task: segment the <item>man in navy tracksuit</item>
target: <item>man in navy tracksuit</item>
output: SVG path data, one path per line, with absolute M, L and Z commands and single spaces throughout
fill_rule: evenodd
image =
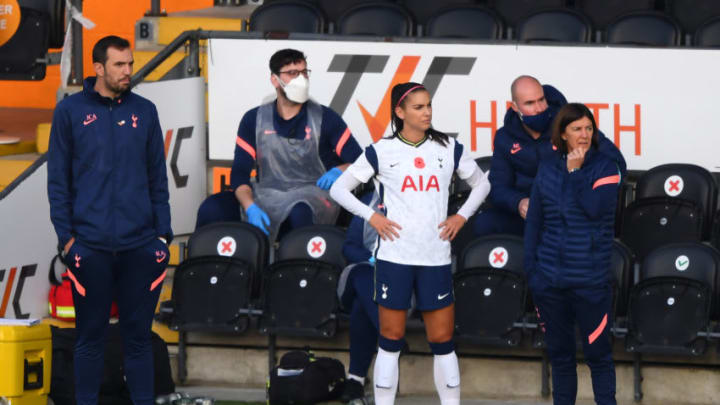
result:
M 494 141 L 494 148 L 489 178 L 491 189 L 489 197 L 493 207 L 477 214 L 474 221 L 474 231 L 477 236 L 496 233 L 523 234 L 531 187 L 541 161 L 551 158 L 556 154 L 550 141 L 551 135 L 551 124 L 559 108 L 568 103 L 565 98 L 557 89 L 549 85 L 541 85 L 538 80 L 530 76 L 519 76 L 511 85 L 512 107 L 508 109 L 504 119 L 504 126 L 497 131 Z M 623 175 L 625 174 L 626 166 L 623 156 L 613 143 L 602 134 L 598 133 L 598 150 L 618 163 Z
M 77 336 L 74 357 L 76 398 L 79 405 L 96 405 L 103 371 L 104 342 L 112 300 L 117 301 L 123 340 L 125 378 L 135 405 L 150 405 L 154 403 L 154 375 L 150 336 L 152 321 L 169 255 L 167 244 L 172 238 L 168 188 L 162 134 L 156 108 L 153 103 L 129 91 L 133 59 L 129 41 L 110 35 L 98 41 L 93 50 L 93 64 L 97 76 L 85 79 L 83 91 L 68 97 L 58 104 L 54 113 L 48 156 L 48 192 L 51 217 L 73 286 Z

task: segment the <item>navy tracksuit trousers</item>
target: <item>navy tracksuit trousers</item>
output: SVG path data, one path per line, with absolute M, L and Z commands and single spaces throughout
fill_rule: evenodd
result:
M 153 317 L 164 278 L 170 252 L 164 242 L 155 239 L 145 245 L 131 250 L 113 253 L 90 248 L 77 241 L 71 246 L 65 261 L 69 268 L 74 287 L 73 295 L 76 317 L 76 339 L 74 357 L 76 397 L 78 405 L 96 405 L 103 375 L 105 339 L 111 305 L 114 299 L 118 305 L 120 326 L 122 333 L 125 377 L 134 405 L 154 405 L 154 367 L 151 343 L 151 329 Z
M 344 307 L 350 309 L 350 362 L 348 372 L 359 377 L 366 376 L 376 350 L 379 332 L 379 324 L 378 305 L 373 301 L 374 285 L 373 281 L 375 269 L 368 264 L 359 264 L 351 270 L 345 289 L 341 297 Z
M 545 331 L 545 341 L 552 368 L 553 405 L 575 405 L 577 390 L 576 351 L 576 324 L 579 328 L 585 359 L 590 369 L 595 402 L 599 405 L 615 405 L 616 380 L 614 364 L 612 358 L 611 336 L 610 332 L 612 317 L 612 294 L 610 285 L 590 287 L 561 289 L 550 286 L 541 275 L 535 275 L 529 283 L 533 299 L 537 307 L 541 324 Z
M 491 207 L 478 213 L 474 218 L 472 226 L 473 226 L 474 235 L 478 237 L 493 234 L 512 234 L 522 236 L 524 232 L 525 220 L 517 213 L 513 214 L 506 211 Z

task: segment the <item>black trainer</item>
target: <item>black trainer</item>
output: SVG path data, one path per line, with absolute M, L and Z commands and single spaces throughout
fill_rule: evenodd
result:
M 364 386 L 359 381 L 352 379 L 346 379 L 343 391 L 341 397 L 341 401 L 345 403 L 349 402 L 355 399 L 362 399 L 364 396 Z

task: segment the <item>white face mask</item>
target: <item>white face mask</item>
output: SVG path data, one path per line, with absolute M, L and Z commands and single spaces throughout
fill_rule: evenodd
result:
M 286 84 L 276 75 L 276 77 L 280 85 L 283 89 L 287 98 L 291 101 L 301 104 L 305 102 L 309 99 L 309 80 L 304 75 L 300 74 L 298 76 Z

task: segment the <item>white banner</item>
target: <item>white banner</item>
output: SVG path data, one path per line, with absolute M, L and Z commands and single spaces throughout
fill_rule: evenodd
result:
M 48 272 L 50 261 L 56 252 L 57 238 L 49 217 L 49 205 L 47 193 L 47 163 L 43 164 L 0 201 L 0 227 L 3 237 L 0 246 L 0 317 L 17 318 L 32 318 L 48 316 Z M 175 234 L 191 233 L 194 227 L 197 208 L 206 194 L 206 166 L 204 90 L 204 82 L 202 78 L 187 79 L 144 84 L 136 89 L 138 93 L 148 98 L 156 104 L 164 137 L 166 149 L 172 223 Z
M 585 102 L 594 112 L 601 130 L 618 144 L 631 169 L 645 170 L 660 164 L 672 162 L 694 163 L 713 171 L 720 169 L 720 157 L 714 147 L 720 131 L 715 123 L 717 101 L 713 98 L 720 92 L 720 79 L 715 70 L 720 64 L 720 52 L 714 50 L 484 44 L 446 44 L 277 40 L 244 39 L 240 40 L 213 39 L 208 47 L 209 73 L 209 159 L 232 160 L 238 123 L 246 111 L 274 97 L 268 64 L 270 56 L 279 49 L 294 48 L 305 52 L 311 71 L 311 97 L 341 114 L 360 143 L 366 145 L 380 136 L 389 134 L 389 91 L 392 83 L 408 81 L 422 82 L 433 92 L 434 128 L 449 133 L 457 133 L 460 142 L 470 147 L 475 157 L 492 155 L 492 134 L 502 126 L 510 95 L 509 87 L 513 79 L 522 74 L 534 75 L 543 83 L 555 86 L 572 102 Z

